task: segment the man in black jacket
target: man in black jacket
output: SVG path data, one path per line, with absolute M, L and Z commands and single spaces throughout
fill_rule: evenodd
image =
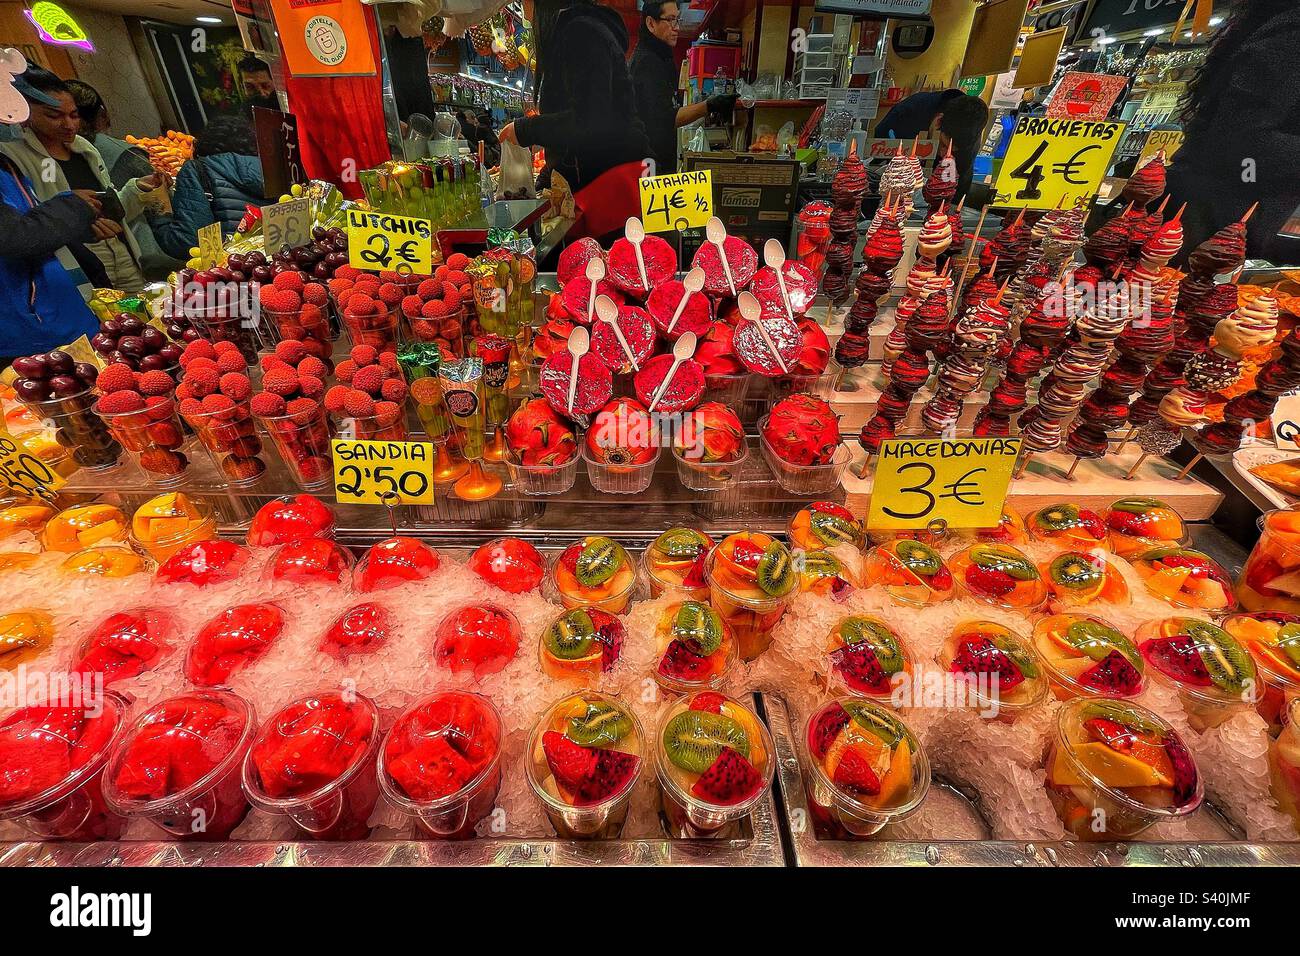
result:
M 642 17 L 637 46 L 629 63 L 636 100 L 636 109 L 646 128 L 656 165 L 654 175 L 672 174 L 677 170 L 677 129 L 709 114 L 729 117 L 736 100 L 736 94 L 718 93 L 699 103 L 678 107 L 675 102 L 679 73 L 674 56 L 680 20 L 678 4 L 671 1 L 649 0 L 642 5 Z

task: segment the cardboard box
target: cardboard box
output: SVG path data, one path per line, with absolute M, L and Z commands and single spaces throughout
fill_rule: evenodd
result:
M 683 169 L 688 170 L 712 169 L 714 214 L 725 224 L 729 234 L 746 239 L 758 250 L 768 238 L 777 238 L 789 249 L 796 209 L 801 164 L 793 159 L 779 159 L 769 154 L 740 153 L 720 151 L 705 153 L 686 153 Z M 703 240 L 703 230 L 690 230 L 683 234 L 683 254 L 687 262 Z

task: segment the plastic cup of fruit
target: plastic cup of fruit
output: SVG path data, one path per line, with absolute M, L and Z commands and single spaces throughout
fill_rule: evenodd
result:
M 765 726 L 749 707 L 714 691 L 698 691 L 677 699 L 664 711 L 656 731 L 656 762 L 662 809 L 672 838 L 731 837 L 739 835 L 739 824 L 769 792 L 775 767 L 772 740 Z
M 1300 509 L 1269 511 L 1258 520 L 1260 535 L 1246 562 L 1236 591 L 1243 609 L 1249 611 L 1271 610 L 1300 615 Z
M 342 324 L 353 347 L 364 345 L 372 346 L 378 351 L 396 352 L 397 348 L 399 321 L 400 317 L 397 307 L 393 306 L 382 314 L 363 316 L 349 315 L 345 309 L 342 314 Z
M 72 451 L 73 460 L 82 467 L 92 470 L 100 470 L 115 467 L 124 451 L 104 421 L 93 412 L 93 405 L 99 396 L 91 388 L 73 395 L 26 403 L 37 418 L 50 423 L 54 430 L 55 438 L 59 445 Z
M 644 765 L 644 739 L 640 723 L 627 705 L 617 698 L 588 690 L 564 698 L 548 709 L 531 734 L 525 765 L 529 784 L 559 836 L 565 839 L 616 839 L 622 831 L 630 806 L 632 793 Z
M 1045 760 L 1047 794 L 1064 826 L 1077 839 L 1087 841 L 1117 841 L 1131 838 L 1157 822 L 1188 815 L 1200 807 L 1204 790 L 1196 765 L 1179 736 L 1163 718 L 1132 703 L 1111 700 L 1081 699 L 1066 703 L 1058 713 L 1057 726 Z
M 1184 521 L 1172 507 L 1157 499 L 1145 497 L 1129 497 L 1114 501 L 1105 514 L 1111 550 L 1117 555 L 1127 559 L 1159 547 L 1179 547 L 1188 544 L 1189 536 Z
M 249 366 L 256 365 L 260 341 L 256 330 L 246 320 L 244 307 L 239 302 L 229 302 L 184 308 L 184 314 L 205 339 L 213 342 L 228 341 L 235 343 Z
M 32 499 L 15 499 L 0 509 L 0 541 L 23 533 L 39 538 L 48 522 L 56 513 L 55 509 L 47 503 Z
M 851 457 L 848 446 L 842 443 L 836 449 L 830 462 L 824 464 L 802 465 L 787 462 L 780 458 L 767 440 L 764 433 L 767 420 L 765 416 L 758 421 L 759 439 L 764 458 L 776 481 L 783 489 L 792 494 L 802 496 L 824 495 L 838 490 Z
M 736 457 L 725 461 L 708 461 L 687 457 L 680 448 L 674 447 L 672 453 L 678 480 L 688 490 L 703 492 L 712 492 L 724 489 L 740 476 L 749 457 L 749 449 L 747 444 L 742 444 Z
M 174 403 L 169 396 L 166 402 L 157 406 L 129 412 L 106 412 L 101 409 L 102 401 L 95 406 L 95 412 L 108 426 L 113 435 L 150 482 L 160 487 L 169 487 L 181 484 L 190 461 L 181 450 L 185 441 L 185 435 Z
M 346 590 L 350 588 L 355 561 L 350 551 L 333 540 L 322 538 L 308 538 L 278 546 L 263 570 L 263 578 L 273 586 L 280 583 L 307 587 L 316 586 L 338 587 Z
M 1108 540 L 1107 525 L 1100 515 L 1072 503 L 1059 503 L 1042 508 L 1028 516 L 1025 522 L 1029 534 L 1033 540 L 1044 542 L 1066 550 L 1086 550 L 1107 545 Z
M 543 670 L 550 678 L 592 683 L 617 663 L 626 640 L 626 630 L 620 618 L 596 607 L 583 607 L 566 611 L 555 618 L 542 633 L 539 639 L 539 658 Z
M 310 341 L 321 347 L 325 355 L 329 355 L 333 348 L 328 311 L 324 308 L 317 309 L 316 318 L 304 320 L 304 308 L 285 310 L 275 310 L 261 307 L 261 315 L 274 325 L 281 340 Z
M 1002 624 L 984 620 L 970 620 L 958 624 L 947 637 L 937 658 L 938 665 L 963 683 L 967 706 L 977 711 L 981 717 L 1012 723 L 1043 701 L 1048 694 L 1048 683 L 1036 654 L 1028 641 Z
M 705 571 L 706 556 L 715 543 L 703 532 L 687 527 L 676 527 L 662 533 L 643 552 L 640 563 L 648 581 L 651 599 L 666 595 L 685 600 L 708 601 L 709 594 Z
M 783 616 L 798 585 L 792 557 L 785 545 L 763 532 L 741 532 L 725 539 L 709 553 L 706 563 L 706 577 L 709 587 L 710 603 L 733 632 L 741 659 L 747 661 L 755 659 L 769 647 L 772 641 L 772 631 Z
M 563 464 L 525 465 L 513 451 L 508 451 L 506 459 L 507 471 L 512 484 L 525 495 L 540 496 L 551 496 L 565 493 L 573 487 L 581 457 L 576 454 Z
M 592 459 L 584 442 L 580 455 L 585 463 L 588 480 L 596 491 L 609 494 L 628 495 L 640 494 L 648 489 L 653 480 L 654 473 L 663 449 L 655 447 L 650 458 L 643 462 L 632 464 L 612 464 Z
M 1224 568 L 1207 555 L 1199 551 L 1174 547 L 1148 550 L 1131 561 L 1132 567 L 1144 581 L 1148 592 L 1175 607 L 1218 613 L 1236 610 L 1237 604 L 1231 577 Z
M 250 809 L 241 786 L 241 768 L 257 728 L 253 705 L 229 691 L 198 690 L 164 700 L 145 711 L 119 737 L 109 757 L 103 779 L 104 795 L 109 808 L 128 819 L 146 819 L 171 837 L 181 840 L 225 840 Z
M 114 506 L 105 504 L 89 504 L 70 507 L 60 512 L 47 522 L 41 536 L 42 544 L 45 550 L 72 553 L 100 544 L 122 544 L 127 541 L 128 523 L 124 513 Z
M 808 755 L 806 785 L 809 807 L 818 835 L 828 839 L 855 839 L 868 837 L 912 814 L 923 802 L 932 780 L 928 758 L 918 739 L 896 714 L 875 702 L 853 697 L 843 697 L 827 702 L 809 718 L 805 736 Z
M 94 707 L 21 708 L 8 713 L 0 723 L 0 820 L 15 822 L 41 839 L 78 841 L 117 840 L 126 827 L 126 820 L 107 808 L 103 798 L 102 774 L 113 743 L 124 721 L 128 703 L 116 694 L 106 692 Z M 37 728 L 47 731 L 36 735 Z
M 378 797 L 376 754 L 381 740 L 378 709 L 369 698 L 354 693 L 345 699 L 343 693 L 332 691 L 304 697 L 287 705 L 263 723 L 243 761 L 241 786 L 253 807 L 270 814 L 289 817 L 308 840 L 356 840 L 369 836 L 368 820 Z
M 64 573 L 106 578 L 121 578 L 144 572 L 152 572 L 155 566 L 153 561 L 124 546 L 105 545 L 88 548 L 68 556 L 60 565 L 60 571 Z
M 76 648 L 68 671 L 74 674 L 100 676 L 105 687 L 122 680 L 130 679 L 154 667 L 172 653 L 177 632 L 176 621 L 168 611 L 149 607 L 136 607 L 113 613 L 97 623 Z
M 1268 724 L 1273 737 L 1280 731 L 1285 713 L 1291 701 L 1300 698 L 1300 616 L 1276 612 L 1263 611 L 1252 614 L 1242 613 L 1231 615 L 1223 621 L 1222 627 L 1250 652 L 1264 683 L 1263 693 L 1255 704 L 1260 715 Z
M 1300 833 L 1300 699 L 1294 699 L 1289 702 L 1281 733 L 1269 745 L 1269 764 L 1272 793 L 1282 811 L 1291 817 L 1298 833 Z
M 1047 598 L 1047 588 L 1037 568 L 1023 552 L 1013 546 L 991 543 L 977 543 L 949 558 L 948 566 L 956 582 L 967 595 L 986 604 L 1007 609 L 1031 612 L 1041 609 Z
M 607 537 L 589 536 L 565 549 L 551 567 L 551 579 L 561 603 L 566 609 L 593 606 L 613 614 L 623 614 L 627 609 L 635 592 L 637 576 L 634 564 L 624 548 Z
M 254 416 L 270 438 L 295 483 L 305 491 L 319 490 L 328 487 L 332 480 L 331 425 L 322 407 L 318 406 L 312 413 L 272 416 Z
M 465 357 L 464 331 L 468 316 L 467 309 L 463 306 L 454 313 L 434 318 L 427 318 L 420 316 L 406 316 L 406 324 L 412 338 L 417 341 L 437 344 L 455 358 Z
M 1140 627 L 1136 636 L 1137 647 L 1147 662 L 1149 671 L 1158 682 L 1176 691 L 1193 728 L 1200 731 L 1219 726 L 1241 710 L 1254 704 L 1263 691 L 1253 657 L 1229 632 L 1205 620 L 1185 617 L 1172 617 L 1159 621 L 1150 621 Z
M 770 379 L 773 395 L 773 401 L 795 394 L 809 394 L 829 401 L 834 396 L 841 372 L 838 368 L 831 368 L 819 374 L 789 374 Z
M 1079 613 L 1060 613 L 1040 620 L 1035 626 L 1031 639 L 1054 695 L 1061 701 L 1083 696 L 1123 699 L 1140 696 L 1146 688 L 1145 662 L 1134 643 L 1115 627 L 1101 618 Z
M 1106 559 L 1100 550 L 1092 552 L 1062 552 L 1049 561 L 1040 563 L 1039 570 L 1049 589 L 1049 607 L 1055 612 L 1101 603 L 1127 605 L 1131 600 L 1128 587 L 1120 571 Z
M 182 416 L 195 432 L 201 446 L 225 481 L 235 487 L 246 487 L 256 483 L 266 471 L 266 463 L 262 457 L 263 449 L 248 402 L 238 402 L 231 408 L 214 411 L 202 411 Z
M 809 552 L 848 544 L 861 549 L 865 541 L 865 532 L 862 523 L 844 506 L 835 502 L 815 502 L 795 512 L 787 524 L 786 535 L 791 547 Z
M 341 434 L 350 434 L 355 438 L 360 440 L 405 441 L 409 438 L 404 411 L 394 420 L 376 415 L 346 417 L 341 420 L 340 427 L 335 430 Z
M 807 552 L 797 549 L 792 555 L 800 593 L 812 593 L 842 601 L 853 590 L 862 587 L 865 580 L 865 561 L 861 555 L 837 555 L 825 550 Z
M 872 698 L 888 703 L 892 699 L 896 686 L 911 679 L 915 671 L 915 661 L 909 648 L 883 620 L 867 615 L 852 615 L 839 620 L 830 630 L 826 645 L 826 664 L 829 686 L 833 693 Z
M 217 516 L 211 505 L 202 499 L 192 499 L 182 493 L 167 493 L 153 498 L 137 508 L 132 517 L 129 538 L 131 545 L 161 564 L 186 545 L 198 541 L 210 540 L 217 537 Z
M 10 671 L 37 658 L 52 646 L 56 633 L 51 615 L 45 610 L 27 608 L 13 610 L 0 615 L 0 670 Z
M 475 825 L 492 810 L 501 781 L 500 754 L 503 730 L 498 712 L 486 697 L 461 691 L 441 691 L 422 698 L 404 712 L 385 737 L 378 756 L 378 776 L 381 793 L 401 812 L 414 820 L 421 834 L 433 839 L 465 839 L 473 837 Z
M 881 585 L 895 602 L 920 607 L 941 603 L 951 598 L 954 592 L 953 575 L 937 551 L 928 545 L 916 540 L 898 539 L 878 546 L 871 550 L 866 559 L 866 576 L 867 586 Z
M 734 667 L 737 657 L 737 646 L 730 629 L 717 612 L 706 603 L 684 600 L 664 607 L 656 623 L 654 636 L 657 661 L 654 678 L 659 687 L 673 695 L 720 687 Z
M 335 519 L 332 511 L 316 497 L 305 494 L 283 496 L 273 499 L 260 507 L 251 521 L 245 542 L 251 547 L 271 547 L 308 537 L 335 538 Z

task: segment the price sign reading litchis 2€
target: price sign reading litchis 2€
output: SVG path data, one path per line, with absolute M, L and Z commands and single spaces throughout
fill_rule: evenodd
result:
M 1071 208 L 1079 199 L 1090 199 L 1096 195 L 1122 136 L 1125 124 L 1120 123 L 1021 116 L 997 177 L 993 205 L 1032 209 Z
M 428 443 L 333 439 L 332 452 L 336 501 L 340 503 L 377 505 L 390 503 L 417 504 L 432 504 L 434 500 L 432 473 L 434 446 Z M 397 501 L 391 501 L 392 494 L 397 496 Z
M 959 439 L 917 438 L 882 441 L 874 466 L 875 472 L 867 527 L 885 530 L 920 529 L 939 519 L 952 528 L 992 528 L 998 526 L 1011 478 L 1021 445 L 1020 438 L 965 438 Z
M 350 208 L 347 213 L 347 232 L 350 265 L 358 269 L 374 271 L 389 270 L 403 272 L 409 271 L 422 275 L 431 273 L 431 243 L 433 231 L 429 220 Z
M 639 178 L 639 188 L 642 224 L 649 234 L 704 227 L 713 215 L 713 191 L 711 171 L 706 169 L 655 177 Z

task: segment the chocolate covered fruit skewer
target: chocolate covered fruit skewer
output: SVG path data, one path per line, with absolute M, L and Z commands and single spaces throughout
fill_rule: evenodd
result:
M 852 261 L 862 200 L 868 189 L 867 170 L 857 155 L 856 141 L 850 144 L 848 155 L 837 171 L 830 188 L 833 207 L 830 223 L 831 238 L 827 253 L 827 268 L 822 280 L 822 290 L 836 306 L 846 301 L 849 293 L 848 279 L 852 271 Z
M 892 286 L 892 276 L 903 255 L 903 235 L 897 218 L 886 206 L 886 217 L 879 228 L 867 240 L 864 247 L 864 264 L 855 284 L 856 298 L 845 319 L 845 330 L 836 345 L 835 356 L 837 363 L 843 368 L 855 368 L 865 364 L 870 354 L 870 328 L 878 313 L 881 301 L 889 294 Z
M 885 341 L 883 371 L 888 374 L 893 361 L 904 349 L 906 323 L 925 296 L 927 283 L 938 273 L 937 259 L 952 244 L 952 232 L 945 210 L 937 210 L 927 218 L 918 236 L 916 250 L 916 258 L 906 278 L 906 293 L 896 310 L 895 325 Z
M 992 359 L 1011 330 L 1008 310 L 1001 304 L 1002 292 L 992 299 L 981 302 L 964 312 L 954 326 L 948 351 L 939 366 L 935 394 L 922 410 L 922 420 L 926 428 L 942 436 L 954 435 L 965 403 L 983 380 Z

